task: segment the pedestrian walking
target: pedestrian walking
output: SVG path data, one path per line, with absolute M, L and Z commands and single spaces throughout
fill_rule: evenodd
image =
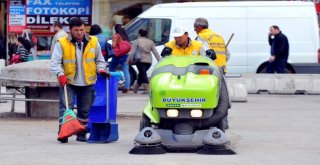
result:
M 289 45 L 288 38 L 283 34 L 278 26 L 274 25 L 270 27 L 270 31 L 268 36 L 269 44 L 271 47 L 271 52 L 270 50 L 271 55 L 269 59 L 269 63 L 267 67 L 267 73 L 287 73 L 286 68 L 287 61 L 289 56 Z
M 121 68 L 124 73 L 125 79 L 125 83 L 122 93 L 129 93 L 130 83 L 130 79 L 129 66 L 127 61 L 128 59 L 128 54 L 131 48 L 129 41 L 128 36 L 124 28 L 123 29 L 121 24 L 117 24 L 115 25 L 115 29 L 116 33 L 112 36 L 112 47 L 114 51 L 115 55 L 115 57 L 113 57 L 110 63 L 110 71 L 116 71 L 119 64 L 120 66 L 121 64 Z
M 67 36 L 68 35 L 63 29 L 63 28 L 62 24 L 58 21 L 56 21 L 55 23 L 54 21 L 53 28 L 55 33 L 56 33 L 53 38 L 51 44 L 51 49 L 50 47 L 51 54 L 55 45 L 58 41 L 59 39 Z
M 0 30 L 0 59 L 6 59 L 6 54 L 5 50 L 6 50 L 5 38 L 2 32 Z
M 106 51 L 107 45 L 107 40 L 108 40 L 107 36 L 102 33 L 102 30 L 100 26 L 96 24 L 95 24 L 91 26 L 90 30 L 89 35 L 92 35 L 98 38 L 99 44 L 100 44 L 102 53 L 105 58 L 106 61 L 107 58 L 107 49 Z
M 15 33 L 9 33 L 8 36 L 8 50 L 9 60 L 10 62 L 13 55 L 13 54 L 17 54 L 16 53 L 18 46 L 17 34 Z
M 138 39 L 134 40 L 132 44 L 132 48 L 131 51 L 129 55 L 129 63 L 134 63 L 137 67 L 139 72 L 137 81 L 134 83 L 133 88 L 134 93 L 137 93 L 138 88 L 142 85 L 144 89 L 144 94 L 147 94 L 149 90 L 149 81 L 147 76 L 147 72 L 150 67 L 152 63 L 152 56 L 151 51 L 158 61 L 160 60 L 160 56 L 156 49 L 155 45 L 153 41 L 147 38 L 148 31 L 144 29 L 140 29 L 139 31 L 139 35 Z M 139 56 L 139 57 L 138 61 L 134 61 L 134 56 Z

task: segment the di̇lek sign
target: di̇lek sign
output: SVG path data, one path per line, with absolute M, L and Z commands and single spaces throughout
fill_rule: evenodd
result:
M 90 26 L 92 22 L 92 0 L 25 0 L 26 2 L 24 11 L 21 10 L 19 14 L 25 14 L 26 18 L 25 23 L 26 21 L 26 26 L 34 32 L 51 32 L 50 28 L 54 22 L 59 21 L 64 25 L 68 25 L 70 18 L 74 17 L 78 17 L 84 20 L 85 24 Z M 11 4 L 9 8 L 10 10 Z

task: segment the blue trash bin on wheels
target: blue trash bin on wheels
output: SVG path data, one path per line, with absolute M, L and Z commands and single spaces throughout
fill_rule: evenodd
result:
M 111 78 L 108 80 L 98 75 L 98 79 L 94 87 L 96 91 L 95 101 L 91 107 L 90 111 L 88 124 L 90 135 L 87 141 L 89 143 L 105 143 L 115 141 L 117 141 L 119 137 L 118 132 L 118 125 L 116 121 L 117 106 L 117 102 L 118 82 L 121 78 L 123 74 L 122 72 L 111 72 Z

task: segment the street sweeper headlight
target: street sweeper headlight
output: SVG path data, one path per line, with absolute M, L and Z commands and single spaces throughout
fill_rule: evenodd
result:
M 170 117 L 178 117 L 179 113 L 180 112 L 176 109 L 168 109 L 167 112 L 167 116 Z
M 202 117 L 203 113 L 202 110 L 196 110 L 198 109 L 194 110 L 191 110 L 190 113 L 191 117 L 197 118 Z

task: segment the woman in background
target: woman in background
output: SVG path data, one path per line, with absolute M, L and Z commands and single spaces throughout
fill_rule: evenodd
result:
M 148 94 L 149 88 L 149 83 L 148 79 L 147 74 L 148 69 L 151 67 L 152 61 L 152 56 L 151 52 L 153 53 L 157 60 L 158 61 L 160 60 L 160 56 L 156 49 L 155 45 L 153 41 L 147 38 L 148 31 L 144 29 L 140 29 L 139 32 L 139 36 L 132 44 L 132 49 L 129 55 L 131 55 L 129 59 L 133 59 L 131 58 L 138 50 L 140 54 L 141 52 L 141 58 L 139 62 L 135 64 L 137 67 L 139 72 L 137 82 L 134 83 L 133 88 L 134 93 L 137 93 L 138 88 L 142 85 L 144 89 L 143 95 L 144 94 Z
M 95 24 L 91 26 L 90 30 L 89 35 L 92 35 L 98 38 L 99 43 L 101 47 L 101 49 L 103 56 L 106 56 L 106 48 L 107 38 L 102 32 L 102 30 L 100 26 L 96 24 Z
M 31 47 L 31 43 L 29 41 L 22 37 L 18 37 L 18 47 L 16 53 L 16 54 L 20 55 L 20 62 L 24 62 L 28 61 L 28 58 L 30 53 Z
M 111 62 L 109 70 L 113 72 L 114 71 L 116 71 L 118 65 L 120 64 L 122 69 L 124 73 L 125 79 L 125 86 L 123 90 L 122 89 L 122 93 L 129 93 L 130 83 L 130 79 L 129 66 L 127 62 L 128 56 L 128 54 L 124 54 L 122 55 L 113 57 Z M 129 43 L 128 35 L 127 34 L 125 30 L 126 29 L 123 29 L 121 24 L 116 24 L 115 27 L 115 32 L 116 32 L 112 37 L 112 47 L 114 50 L 115 54 L 117 54 L 118 50 L 117 52 L 118 44 L 122 41 L 126 41 Z
M 17 54 L 16 53 L 18 46 L 17 34 L 15 33 L 9 33 L 8 36 L 8 48 L 9 62 L 11 59 L 13 54 Z

